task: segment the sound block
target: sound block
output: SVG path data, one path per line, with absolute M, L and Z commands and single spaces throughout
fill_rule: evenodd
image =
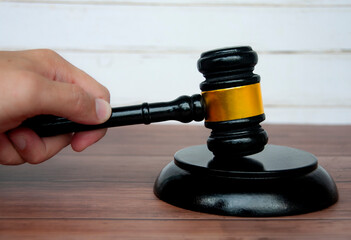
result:
M 319 165 L 315 156 L 307 152 L 289 147 L 273 145 L 267 145 L 262 152 L 241 158 L 228 156 L 223 159 L 218 159 L 208 150 L 206 144 L 182 149 L 175 154 L 174 160 L 163 169 L 156 180 L 154 187 L 154 192 L 157 197 L 166 202 L 179 207 L 191 210 L 221 215 L 252 217 L 263 217 L 292 215 L 306 213 L 323 209 L 335 203 L 338 199 L 338 193 L 335 183 L 328 173 Z

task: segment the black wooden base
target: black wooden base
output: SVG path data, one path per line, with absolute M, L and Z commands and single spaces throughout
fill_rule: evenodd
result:
M 174 160 L 162 170 L 154 185 L 154 191 L 157 197 L 173 205 L 187 209 L 215 214 L 236 216 L 257 217 L 279 216 L 300 214 L 319 210 L 334 204 L 338 198 L 337 188 L 333 180 L 325 170 L 319 165 L 315 156 L 307 152 L 283 146 L 267 145 L 262 152 L 242 158 L 213 159 L 213 155 L 207 148 L 205 144 L 186 148 L 179 151 L 174 155 Z

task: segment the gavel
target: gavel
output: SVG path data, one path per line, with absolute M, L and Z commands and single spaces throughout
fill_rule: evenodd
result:
M 317 159 L 313 154 L 293 148 L 267 144 L 268 138 L 267 134 L 259 124 L 265 119 L 260 86 L 260 76 L 252 72 L 258 60 L 257 53 L 247 46 L 226 48 L 204 52 L 198 61 L 198 69 L 206 79 L 199 85 L 202 93 L 191 96 L 182 96 L 173 101 L 114 108 L 108 121 L 99 125 L 83 125 L 55 116 L 38 116 L 25 121 L 22 125 L 32 129 L 41 136 L 49 136 L 67 133 L 119 126 L 175 120 L 182 122 L 199 121 L 205 119 L 205 127 L 212 130 L 206 145 L 191 146 L 175 152 L 174 159 L 160 173 L 154 184 L 154 193 L 160 199 L 173 205 L 187 209 L 215 214 L 251 217 L 281 216 L 305 213 L 323 209 L 335 203 L 338 199 L 337 188 L 332 178 L 318 163 Z
M 198 70 L 205 76 L 205 81 L 200 84 L 201 93 L 190 96 L 182 96 L 173 101 L 156 103 L 144 103 L 140 105 L 113 108 L 111 116 L 105 123 L 97 125 L 86 125 L 76 123 L 62 117 L 50 116 L 39 116 L 26 120 L 22 125 L 33 130 L 40 136 L 44 137 L 62 134 L 66 133 L 137 124 L 147 124 L 171 120 L 175 120 L 186 123 L 192 121 L 201 121 L 205 118 L 205 127 L 212 129 L 206 145 L 217 156 L 244 156 L 262 151 L 268 139 L 266 132 L 261 128 L 260 124 L 265 118 L 262 101 L 260 85 L 260 76 L 252 72 L 258 60 L 257 53 L 247 46 L 226 48 L 204 52 L 198 61 Z

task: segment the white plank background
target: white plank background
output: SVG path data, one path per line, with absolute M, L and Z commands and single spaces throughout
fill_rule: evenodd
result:
M 200 93 L 198 85 L 203 79 L 196 69 L 196 62 L 201 52 L 222 47 L 242 45 L 251 45 L 259 54 L 259 61 L 255 72 L 261 75 L 264 104 L 268 123 L 339 124 L 351 124 L 351 81 L 349 73 L 351 66 L 351 1 L 343 0 L 308 1 L 296 0 L 283 1 L 275 0 L 258 1 L 228 0 L 216 1 L 186 0 L 154 1 L 141 0 L 109 1 L 70 0 L 0 1 L 0 50 L 12 50 L 36 48 L 51 48 L 88 73 L 110 89 L 112 106 L 119 106 L 140 103 L 144 101 L 167 101 L 184 94 Z

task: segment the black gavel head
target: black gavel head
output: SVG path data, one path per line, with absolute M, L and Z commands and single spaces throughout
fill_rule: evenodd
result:
M 198 61 L 198 69 L 204 76 L 206 80 L 200 84 L 200 86 L 206 110 L 205 126 L 213 130 L 207 142 L 208 149 L 218 158 L 232 156 L 237 157 L 249 155 L 262 151 L 269 140 L 267 134 L 259 124 L 265 119 L 261 94 L 260 83 L 260 76 L 253 73 L 254 67 L 258 60 L 256 52 L 250 47 L 243 46 L 243 47 L 226 48 L 210 51 L 203 53 Z

